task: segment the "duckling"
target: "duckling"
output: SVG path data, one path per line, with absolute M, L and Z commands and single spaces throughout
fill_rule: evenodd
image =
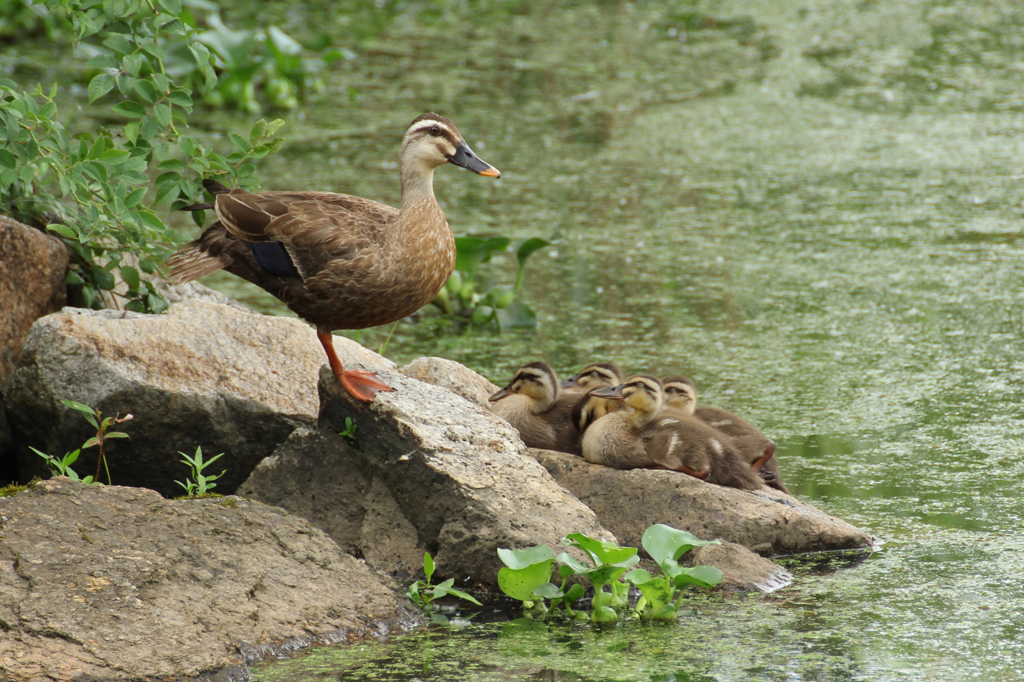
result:
M 762 434 L 756 427 L 734 414 L 717 408 L 698 406 L 697 395 L 694 383 L 687 377 L 679 375 L 663 378 L 665 401 L 667 407 L 697 418 L 733 438 L 733 443 L 745 461 L 751 462 L 752 468 L 757 471 L 767 485 L 788 494 L 789 490 L 782 481 L 779 471 L 777 458 L 774 457 L 775 443 Z
M 616 387 L 593 391 L 592 396 L 624 402 L 632 411 L 611 413 L 594 422 L 584 433 L 582 444 L 584 458 L 590 462 L 622 469 L 633 468 L 658 468 L 679 471 L 711 483 L 748 490 L 762 488 L 761 482 L 732 446 L 728 437 L 695 418 L 672 412 L 663 416 L 664 395 L 661 382 L 653 376 L 636 375 Z
M 571 413 L 571 422 L 581 434 L 596 420 L 608 413 L 625 409 L 623 402 L 594 397 L 589 394 L 595 389 L 612 387 L 621 383 L 622 377 L 621 372 L 617 366 L 608 362 L 601 362 L 588 365 L 577 374 L 563 381 L 561 385 L 562 391 L 577 397 Z
M 571 409 L 576 400 L 575 395 L 567 399 L 559 394 L 559 382 L 556 374 L 547 363 L 538 361 L 529 363 L 519 368 L 510 382 L 490 397 L 491 411 L 507 421 L 518 430 L 525 444 L 529 447 L 555 450 L 580 455 L 579 435 L 573 427 L 570 420 Z
M 354 398 L 370 402 L 378 391 L 393 390 L 369 372 L 344 368 L 334 349 L 332 332 L 337 329 L 358 329 L 389 323 L 411 314 L 432 300 L 451 275 L 455 262 L 455 242 L 443 212 L 435 198 L 432 187 L 434 170 L 448 162 L 487 177 L 500 177 L 500 172 L 474 154 L 450 119 L 429 112 L 414 119 L 405 134 L 399 155 L 402 196 L 399 209 L 364 198 L 321 191 L 269 192 L 253 193 L 227 187 L 210 179 L 203 182 L 214 201 L 190 206 L 184 210 L 214 209 L 218 220 L 197 239 L 181 248 L 166 261 L 171 282 L 185 283 L 222 268 L 263 288 L 315 327 L 333 373 Z

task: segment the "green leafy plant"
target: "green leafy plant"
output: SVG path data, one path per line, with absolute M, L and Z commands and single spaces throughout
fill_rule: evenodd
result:
M 433 603 L 437 599 L 447 596 L 453 596 L 481 606 L 480 602 L 467 593 L 453 587 L 454 579 L 449 579 L 437 585 L 432 585 L 431 580 L 436 567 L 430 553 L 425 552 L 423 565 L 426 581 L 417 580 L 408 587 L 407 596 L 424 614 L 429 615 L 435 624 L 449 624 L 449 619 L 443 614 L 439 613 L 437 604 Z
M 527 239 L 516 248 L 518 268 L 515 284 L 510 287 L 502 285 L 485 286 L 486 292 L 482 293 L 475 281 L 479 265 L 489 262 L 494 255 L 508 250 L 512 240 L 506 237 L 484 237 L 463 236 L 455 238 L 457 253 L 455 270 L 445 286 L 432 302 L 446 314 L 468 316 L 474 326 L 482 326 L 493 321 L 500 327 L 528 327 L 536 325 L 536 315 L 526 304 L 516 298 L 523 282 L 526 264 L 531 255 L 542 248 L 557 243 L 539 238 Z
M 593 584 L 594 592 L 591 619 L 593 623 L 608 623 L 617 621 L 623 608 L 628 605 L 628 585 L 617 580 L 639 561 L 636 548 L 627 547 L 623 548 L 614 543 L 598 540 L 581 533 L 573 533 L 562 539 L 563 545 L 575 547 L 583 552 L 591 561 L 578 562 L 568 553 L 563 552 L 556 557 L 572 574 L 584 576 Z M 606 584 L 609 589 L 605 591 Z
M 192 476 L 187 478 L 185 482 L 174 481 L 185 489 L 187 497 L 195 498 L 207 495 L 217 485 L 213 481 L 225 474 L 227 470 L 215 475 L 203 475 L 203 470 L 225 454 L 223 452 L 204 462 L 201 447 L 197 447 L 195 455 L 191 456 L 179 451 L 184 458 L 180 461 L 191 468 Z
M 256 189 L 253 161 L 277 150 L 281 141 L 273 136 L 281 123 L 258 122 L 247 137 L 228 135 L 236 150 L 224 156 L 183 133 L 193 106 L 192 85 L 203 95 L 213 92 L 218 82 L 211 53 L 184 20 L 181 0 L 161 0 L 155 5 L 141 0 L 101 3 L 91 0 L 47 0 L 43 4 L 51 13 L 61 9 L 73 38 L 88 58 L 90 102 L 110 101 L 109 113 L 117 123 L 88 132 L 75 132 L 67 127 L 56 103 L 56 86 L 25 91 L 13 81 L 0 78 L 0 211 L 30 224 L 44 225 L 70 247 L 73 261 L 67 282 L 79 292 L 77 304 L 96 308 L 112 306 L 137 311 L 161 312 L 167 305 L 151 277 L 176 237 L 150 206 L 170 203 L 173 210 L 201 197 L 201 179 L 208 176 L 226 176 L 242 187 Z M 165 43 L 183 40 L 195 71 L 203 76 L 179 81 L 166 64 Z
M 203 103 L 213 106 L 233 106 L 252 113 L 260 113 L 262 106 L 259 95 L 274 108 L 291 109 L 297 107 L 302 92 L 321 91 L 324 86 L 320 75 L 324 66 L 338 59 L 353 57 L 352 53 L 335 48 L 314 50 L 307 49 L 276 26 L 259 29 L 234 30 L 225 25 L 216 13 L 206 17 L 207 30 L 198 33 L 197 39 L 212 52 L 215 58 L 214 65 L 219 77 L 216 88 L 204 94 Z M 180 42 L 168 48 L 168 69 L 198 77 L 199 73 L 190 57 L 187 44 Z
M 543 600 L 547 599 L 551 601 L 551 611 L 562 605 L 570 616 L 574 615 L 570 605 L 584 596 L 584 587 L 577 583 L 566 590 L 566 581 L 571 571 L 561 572 L 562 584 L 558 587 L 551 582 L 554 553 L 549 547 L 543 545 L 521 550 L 498 548 L 498 556 L 506 566 L 499 570 L 498 579 L 499 588 L 508 596 L 523 602 L 525 615 L 529 617 L 543 616 L 549 611 Z
M 355 436 L 357 425 L 353 419 L 347 416 L 345 419 L 345 429 L 339 432 L 339 436 L 343 437 L 350 445 L 357 446 L 357 442 Z
M 584 587 L 577 582 L 566 590 L 567 578 L 577 576 L 587 579 L 593 586 L 591 622 L 601 624 L 617 622 L 628 610 L 629 587 L 636 584 L 642 595 L 634 611 L 641 620 L 672 620 L 679 613 L 682 589 L 687 583 L 710 588 L 722 581 L 722 574 L 718 569 L 706 566 L 687 568 L 679 566 L 678 559 L 691 548 L 720 542 L 699 540 L 691 534 L 658 523 L 645 531 L 642 541 L 646 551 L 662 568 L 666 577 L 654 577 L 644 569 L 628 570 L 639 562 L 636 548 L 623 547 L 576 532 L 562 539 L 563 545 L 574 547 L 584 553 L 588 560 L 579 561 L 565 552 L 556 555 L 546 545 L 520 550 L 498 549 L 499 557 L 505 565 L 498 573 L 499 588 L 507 595 L 522 602 L 527 618 L 543 618 L 562 605 L 570 616 L 575 616 L 570 605 L 584 596 Z M 561 587 L 550 582 L 554 562 L 560 563 Z M 550 608 L 543 602 L 550 599 Z
M 119 431 L 110 431 L 111 427 L 133 419 L 133 415 L 129 414 L 124 417 L 102 417 L 101 411 L 79 402 L 71 400 L 61 400 L 62 404 L 81 413 L 96 430 L 96 435 L 90 438 L 77 450 L 67 453 L 59 459 L 42 452 L 30 446 L 30 449 L 43 458 L 54 475 L 67 476 L 72 479 L 86 483 L 99 483 L 100 473 L 105 469 L 110 484 L 111 480 L 104 447 L 108 439 L 128 438 L 129 434 Z M 98 446 L 98 457 L 96 474 L 82 478 L 70 467 L 78 458 L 82 450 Z
M 682 588 L 689 584 L 710 588 L 721 582 L 723 576 L 720 570 L 709 566 L 683 567 L 678 564 L 678 558 L 693 548 L 710 544 L 720 544 L 719 540 L 709 541 L 700 540 L 686 531 L 678 530 L 663 524 L 655 524 L 644 532 L 641 542 L 645 550 L 659 565 L 664 573 L 665 577 L 653 577 L 645 569 L 636 569 L 625 575 L 623 579 L 639 588 L 642 594 L 635 609 L 641 620 L 672 620 L 676 618 L 681 606 Z

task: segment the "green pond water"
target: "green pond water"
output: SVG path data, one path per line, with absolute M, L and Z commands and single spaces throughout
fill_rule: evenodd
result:
M 225 17 L 240 24 L 259 14 L 299 34 L 325 28 L 357 54 L 328 72 L 326 91 L 289 115 L 284 153 L 262 161 L 259 174 L 266 189 L 330 189 L 398 203 L 397 148 L 406 125 L 419 113 L 433 109 L 453 119 L 475 151 L 504 172 L 498 182 L 445 166 L 436 172 L 435 188 L 456 233 L 561 237 L 561 243 L 532 257 L 522 295 L 539 315 L 536 329 L 460 331 L 431 316 L 396 326 L 384 353 L 401 364 L 424 354 L 456 359 L 502 385 L 522 362 L 543 358 L 564 375 L 593 360 L 612 360 L 628 370 L 693 375 L 704 403 L 740 412 L 776 440 L 783 477 L 795 495 L 876 535 L 879 550 L 857 566 L 825 571 L 794 564 L 795 583 L 769 596 L 698 598 L 695 615 L 668 626 L 517 630 L 506 624 L 474 625 L 463 631 L 427 630 L 354 646 L 335 646 L 256 667 L 260 682 L 320 680 L 1024 680 L 1024 503 L 1019 495 L 1024 474 L 1024 247 L 1020 225 L 1024 161 L 1024 4 L 1008 1 L 554 2 L 269 4 L 241 3 Z M 273 301 L 226 275 L 206 281 L 267 311 L 282 312 Z M 480 273 L 511 284 L 515 258 L 503 254 Z M 209 130 L 248 128 L 251 118 L 225 113 L 210 115 Z M 388 339 L 391 328 L 362 331 L 359 340 L 374 350 Z

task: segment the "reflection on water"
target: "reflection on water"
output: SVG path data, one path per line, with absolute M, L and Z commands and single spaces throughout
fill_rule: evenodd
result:
M 472 145 L 505 172 L 497 183 L 481 183 L 451 167 L 437 170 L 435 188 L 455 232 L 565 238 L 530 262 L 523 294 L 540 316 L 537 330 L 459 330 L 430 315 L 396 326 L 386 354 L 401 363 L 423 354 L 457 359 L 501 384 L 526 360 L 544 358 L 564 375 L 595 359 L 612 360 L 629 371 L 691 374 L 705 403 L 737 411 L 778 441 L 783 476 L 795 494 L 879 536 L 882 549 L 859 566 L 826 575 L 810 572 L 771 598 L 707 598 L 694 618 L 669 627 L 556 628 L 510 634 L 488 625 L 453 636 L 433 631 L 267 666 L 258 679 L 498 680 L 1017 680 L 1024 665 L 1022 553 L 1024 438 L 1024 249 L 1018 237 L 1024 156 L 1024 70 L 1018 68 L 1024 15 L 1020 3 L 923 0 L 881 3 L 844 1 L 575 3 L 544 0 L 519 3 L 376 3 L 377 12 L 346 1 L 340 7 L 373 19 L 371 29 L 350 38 L 360 58 L 338 64 L 323 98 L 289 121 L 287 154 L 265 160 L 259 172 L 268 189 L 332 189 L 398 203 L 397 147 L 411 118 L 431 108 L 452 116 Z M 346 26 L 339 8 L 315 3 L 296 10 L 262 4 L 252 9 L 326 26 Z M 497 281 L 511 283 L 515 258 L 504 254 L 485 267 Z M 361 331 L 359 340 L 372 349 L 383 344 L 391 328 Z M 209 283 L 239 293 L 238 281 L 225 276 Z M 219 113 L 213 122 L 238 129 L 238 119 Z M 263 294 L 244 300 L 279 311 Z

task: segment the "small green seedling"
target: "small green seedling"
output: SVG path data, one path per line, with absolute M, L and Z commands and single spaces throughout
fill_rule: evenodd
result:
M 44 458 L 53 476 L 67 476 L 73 480 L 88 484 L 97 483 L 91 475 L 87 476 L 83 479 L 70 467 L 78 458 L 80 454 L 80 449 L 67 453 L 64 457 L 59 459 L 42 452 L 33 447 L 29 446 L 35 453 Z
M 480 602 L 467 593 L 453 587 L 454 579 L 449 579 L 436 586 L 431 584 L 431 579 L 435 569 L 434 561 L 429 553 L 425 551 L 423 567 L 426 580 L 413 582 L 407 590 L 407 595 L 410 599 L 424 614 L 429 615 L 434 623 L 445 625 L 449 623 L 449 619 L 444 615 L 438 612 L 438 605 L 433 603 L 436 599 L 446 596 L 452 596 L 469 601 L 479 606 Z
M 345 429 L 339 432 L 339 435 L 345 439 L 351 446 L 356 446 L 357 442 L 355 436 L 357 425 L 351 417 L 345 417 Z
M 182 452 L 178 453 L 184 457 L 181 462 L 190 466 L 195 479 L 195 483 L 190 476 L 185 482 L 174 481 L 185 489 L 188 497 L 193 498 L 201 497 L 208 494 L 210 490 L 217 485 L 211 482 L 224 475 L 225 471 L 215 475 L 203 475 L 203 470 L 223 455 L 223 452 L 204 462 L 202 454 L 201 447 L 198 447 L 193 458 Z

